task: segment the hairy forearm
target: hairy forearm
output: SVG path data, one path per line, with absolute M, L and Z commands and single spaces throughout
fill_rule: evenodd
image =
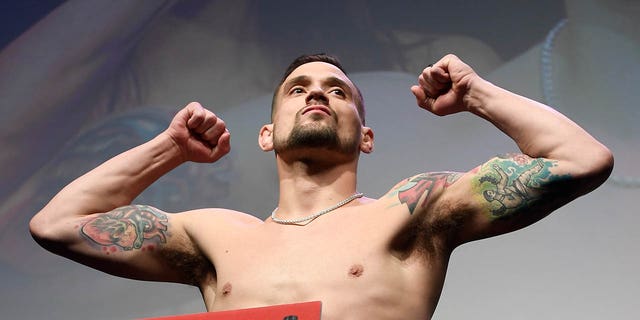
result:
M 144 144 L 127 151 L 111 159 L 75 180 L 58 193 L 35 217 L 36 222 L 40 219 L 46 224 L 51 221 L 57 222 L 69 218 L 100 212 L 105 212 L 128 204 L 153 182 L 182 163 L 183 159 L 178 148 L 166 134 L 162 134 Z

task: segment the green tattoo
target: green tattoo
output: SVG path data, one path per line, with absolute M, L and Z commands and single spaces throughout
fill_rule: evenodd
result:
M 158 243 L 166 243 L 168 224 L 167 215 L 152 207 L 139 205 L 132 205 L 115 209 L 109 212 L 98 215 L 83 223 L 80 231 L 82 236 L 94 244 L 102 246 L 103 251 L 108 254 L 117 250 L 129 251 L 134 249 L 153 250 Z M 143 247 L 144 240 L 152 240 L 145 242 L 149 245 Z
M 434 172 L 420 174 L 407 179 L 392 189 L 388 196 L 397 196 L 401 204 L 406 204 L 411 215 L 413 214 L 421 198 L 425 197 L 424 203 L 425 203 L 431 192 L 436 186 L 446 187 L 452 184 L 459 179 L 462 175 L 461 173 L 451 172 Z
M 488 202 L 491 218 L 508 218 L 523 209 L 529 208 L 541 199 L 542 195 L 548 191 L 545 187 L 551 182 L 558 180 L 565 177 L 551 174 L 550 168 L 556 166 L 558 162 L 540 158 L 534 159 L 522 154 L 514 154 L 500 157 L 488 162 L 482 166 L 477 176 L 474 180 L 475 189 Z

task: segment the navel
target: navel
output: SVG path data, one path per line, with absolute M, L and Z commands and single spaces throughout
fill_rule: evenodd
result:
M 225 283 L 222 289 L 222 295 L 225 296 L 229 295 L 230 294 L 232 290 L 232 286 L 230 282 L 226 282 L 228 283 Z
M 357 278 L 361 276 L 364 272 L 364 267 L 360 264 L 353 264 L 349 270 L 348 275 L 353 278 Z

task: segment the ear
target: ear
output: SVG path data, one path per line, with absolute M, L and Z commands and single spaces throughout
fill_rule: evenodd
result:
M 374 133 L 372 129 L 368 127 L 362 127 L 362 128 L 361 132 L 362 136 L 360 144 L 360 150 L 365 153 L 369 153 L 373 152 L 374 146 Z
M 261 127 L 258 138 L 258 142 L 261 149 L 266 152 L 274 150 L 273 149 L 273 124 L 268 124 Z

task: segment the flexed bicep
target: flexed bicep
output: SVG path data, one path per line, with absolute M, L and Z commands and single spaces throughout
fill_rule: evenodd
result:
M 190 234 L 187 226 L 209 212 L 195 211 L 179 213 L 167 213 L 151 206 L 143 205 L 126 205 L 107 212 L 91 214 L 56 223 L 48 223 L 47 231 L 39 230 L 33 233 L 35 239 L 46 249 L 101 271 L 117 276 L 141 280 L 176 282 L 196 285 L 214 270 L 212 264 Z
M 554 175 L 551 171 L 553 167 L 557 166 L 557 161 L 538 158 L 534 159 L 521 154 L 496 157 L 482 167 L 473 181 L 475 190 L 479 193 L 481 192 L 485 201 L 480 200 L 480 205 L 486 207 L 482 210 L 491 218 L 508 218 L 537 205 L 543 196 L 549 193 L 549 188 L 552 183 L 562 178 L 567 178 L 567 175 Z
M 448 189 L 443 198 L 452 203 L 457 203 L 453 210 L 464 217 L 458 229 L 454 231 L 455 245 L 479 239 L 506 233 L 525 227 L 541 219 L 562 205 L 572 200 L 579 195 L 570 185 L 580 182 L 566 172 L 563 165 L 560 161 L 543 158 L 533 158 L 523 154 L 508 154 L 493 158 L 467 173 L 458 184 Z
M 167 214 L 149 206 L 133 205 L 117 208 L 106 213 L 91 217 L 82 223 L 80 230 L 81 234 L 90 244 L 102 247 L 104 251 L 119 250 L 129 251 L 138 249 L 141 250 L 153 250 L 157 245 L 167 243 L 168 218 Z

